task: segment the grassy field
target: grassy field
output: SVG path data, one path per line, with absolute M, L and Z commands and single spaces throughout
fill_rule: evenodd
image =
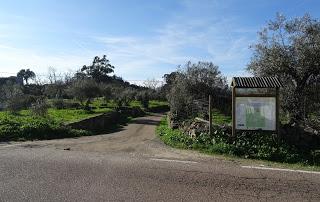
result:
M 51 118 L 56 121 L 66 123 L 72 122 L 80 120 L 98 115 L 104 113 L 112 111 L 114 109 L 109 108 L 99 109 L 88 111 L 81 109 L 59 109 L 49 108 L 48 111 L 48 117 Z M 23 110 L 18 113 L 14 115 L 16 117 L 22 120 L 26 120 L 33 116 L 30 110 Z M 1 111 L 0 114 L 0 120 L 4 117 L 9 115 L 9 113 L 5 111 Z
M 49 108 L 48 111 L 48 117 L 56 121 L 65 123 L 69 123 L 99 115 L 103 113 L 107 113 L 113 111 L 116 105 L 115 104 L 112 100 L 107 102 L 107 104 L 102 98 L 98 98 L 94 100 L 93 101 L 91 105 L 92 109 L 93 110 L 89 111 L 82 109 L 61 109 Z M 30 110 L 23 110 L 14 115 L 15 116 L 22 120 L 28 119 L 28 117 L 32 116 L 32 114 Z M 161 106 L 168 106 L 167 102 L 152 100 L 151 102 L 150 100 L 149 108 L 153 108 Z M 142 107 L 139 101 L 133 101 L 130 103 L 130 107 Z M 8 112 L 4 111 L 0 111 L 0 120 L 4 117 L 8 115 Z M 70 100 L 65 100 L 65 102 L 74 102 L 76 101 Z

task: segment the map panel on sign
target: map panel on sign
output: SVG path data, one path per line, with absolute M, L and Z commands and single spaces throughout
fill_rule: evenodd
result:
M 276 130 L 276 98 L 272 97 L 236 97 L 236 129 L 243 130 L 256 130 L 260 129 L 265 130 Z

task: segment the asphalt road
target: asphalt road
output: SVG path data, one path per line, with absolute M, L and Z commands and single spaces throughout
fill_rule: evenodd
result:
M 320 173 L 306 173 L 286 171 L 253 169 L 244 166 L 239 162 L 220 159 L 195 152 L 173 149 L 166 146 L 155 137 L 154 130 L 160 119 L 160 115 L 135 119 L 132 123 L 115 133 L 103 135 L 70 139 L 16 143 L 6 143 L 0 144 L 0 201 L 320 201 Z

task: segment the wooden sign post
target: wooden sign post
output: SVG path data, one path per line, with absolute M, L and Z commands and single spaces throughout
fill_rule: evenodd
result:
M 213 96 L 209 95 L 209 111 L 208 109 L 209 117 L 209 135 L 212 135 L 212 97 Z

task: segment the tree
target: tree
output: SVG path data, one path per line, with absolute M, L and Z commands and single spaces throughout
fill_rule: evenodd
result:
M 150 96 L 148 91 L 146 90 L 141 90 L 143 91 L 139 91 L 136 95 L 135 98 L 140 102 L 142 106 L 146 109 L 149 107 Z
M 48 114 L 48 110 L 49 106 L 47 103 L 46 98 L 42 96 L 41 96 L 37 98 L 34 103 L 33 102 L 30 108 L 30 109 L 32 113 L 33 114 L 37 116 L 41 116 L 44 117 Z
M 24 79 L 27 85 L 28 85 L 28 80 L 30 79 L 34 79 L 36 76 L 34 72 L 29 69 L 22 69 L 17 73 L 17 77 L 20 78 Z
M 90 110 L 89 104 L 90 104 L 92 99 L 100 95 L 100 87 L 98 83 L 92 79 L 87 78 L 89 79 L 78 80 L 74 81 L 68 90 L 71 95 L 78 100 L 81 104 L 86 110 Z
M 101 88 L 101 94 L 104 98 L 106 105 L 107 103 L 112 97 L 112 87 L 109 85 L 102 85 Z
M 114 72 L 114 66 L 111 65 L 109 60 L 106 57 L 106 55 L 102 55 L 104 56 L 101 58 L 97 56 L 94 59 L 92 63 L 92 65 L 88 66 L 84 65 L 81 69 L 81 72 L 85 73 L 86 76 L 93 79 L 98 82 L 104 82 L 108 80 L 109 80 L 110 77 L 107 75 Z
M 116 104 L 116 107 L 119 108 L 123 106 L 129 106 L 130 102 L 135 98 L 136 93 L 135 89 L 134 89 L 130 87 L 126 87 L 118 85 L 115 85 L 111 88 L 112 94 L 113 99 Z
M 60 78 L 62 77 L 61 74 L 57 74 L 57 70 L 55 68 L 51 67 L 49 67 L 48 70 L 48 79 L 50 84 L 54 84 L 57 83 L 58 79 L 59 81 L 63 79 Z
M 67 86 L 67 83 L 68 81 L 70 85 L 70 78 L 66 77 L 68 76 L 63 77 L 62 74 L 58 73 L 57 72 L 55 68 L 51 67 L 49 67 L 48 70 L 48 75 L 47 77 L 49 81 L 49 84 L 44 85 L 44 94 L 49 98 L 63 99 L 61 98 L 65 95 L 64 93 Z M 69 78 L 69 81 L 68 80 Z
M 320 24 L 319 20 L 313 19 L 307 14 L 302 17 L 299 17 L 288 21 L 284 16 L 278 14 L 275 20 L 270 22 L 267 27 L 262 30 L 259 34 L 260 40 L 253 46 L 254 54 L 247 69 L 256 76 L 275 76 L 281 79 L 284 85 L 284 89 L 282 93 L 283 100 L 283 108 L 290 113 L 290 122 L 301 122 L 304 118 L 304 103 L 308 89 L 320 75 Z
M 169 73 L 171 74 L 166 74 L 163 76 L 165 83 L 161 88 L 161 90 L 165 93 L 163 94 L 168 95 L 172 86 L 174 85 L 176 79 L 179 75 L 180 73 L 178 71 L 174 71 L 174 72 Z
M 25 107 L 25 97 L 23 93 L 22 88 L 20 85 L 10 82 L 8 82 L 4 85 L 0 86 L 0 103 L 4 105 L 8 111 L 9 111 L 12 113 L 16 113 L 21 110 Z
M 227 89 L 227 84 L 226 79 L 221 73 L 218 66 L 213 64 L 212 62 L 205 62 L 191 63 L 190 61 L 185 65 L 185 69 L 184 76 L 186 77 L 187 83 L 188 88 L 192 95 L 198 98 L 206 97 L 210 94 L 214 96 L 217 92 L 218 91 Z
M 191 108 L 193 100 L 202 98 L 207 99 L 209 94 L 218 97 L 221 93 L 221 91 L 226 91 L 227 87 L 226 78 L 222 76 L 220 71 L 218 67 L 211 62 L 201 62 L 195 63 L 187 62 L 183 67 L 179 66 L 179 71 L 168 74 L 164 76 L 166 81 L 165 87 L 167 92 L 167 98 L 169 102 L 171 114 L 178 116 L 178 119 L 182 119 L 187 118 L 187 114 L 191 112 Z

